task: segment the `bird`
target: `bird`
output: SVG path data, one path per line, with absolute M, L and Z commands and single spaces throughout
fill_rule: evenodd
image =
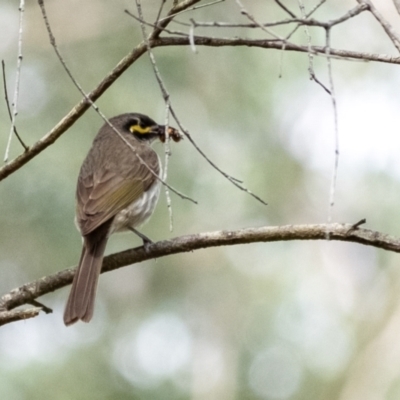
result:
M 160 194 L 162 166 L 159 157 L 150 145 L 157 139 L 163 142 L 169 137 L 178 142 L 182 137 L 177 129 L 158 124 L 148 116 L 138 113 L 127 113 L 113 117 L 101 127 L 80 169 L 76 191 L 76 201 L 75 222 L 82 236 L 83 244 L 79 262 L 65 308 L 63 320 L 66 327 L 80 320 L 88 323 L 93 318 L 97 286 L 107 242 L 112 233 L 130 230 L 142 238 L 145 248 L 152 241 L 135 229 L 146 222 L 153 213 Z

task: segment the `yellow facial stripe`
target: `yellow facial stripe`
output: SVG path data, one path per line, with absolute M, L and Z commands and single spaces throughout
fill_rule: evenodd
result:
M 146 127 L 144 128 L 137 124 L 135 125 L 131 125 L 129 128 L 130 132 L 133 133 L 146 134 L 150 132 L 151 128 L 152 127 Z

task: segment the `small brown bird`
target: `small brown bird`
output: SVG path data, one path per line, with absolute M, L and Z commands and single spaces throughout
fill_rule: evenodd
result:
M 83 246 L 81 256 L 64 313 L 64 323 L 68 326 L 80 320 L 88 323 L 93 315 L 97 285 L 107 241 L 110 235 L 116 232 L 131 230 L 140 236 L 146 245 L 150 240 L 134 229 L 145 222 L 152 214 L 158 200 L 160 189 L 161 164 L 158 155 L 150 146 L 154 140 L 159 139 L 164 142 L 166 137 L 165 126 L 156 124 L 153 120 L 143 114 L 129 113 L 113 117 L 110 122 L 130 145 L 124 142 L 108 124 L 104 124 L 97 135 L 90 150 L 83 163 L 79 174 L 76 193 L 76 223 L 83 237 Z M 179 141 L 182 137 L 175 128 L 168 128 L 168 135 L 175 141 Z

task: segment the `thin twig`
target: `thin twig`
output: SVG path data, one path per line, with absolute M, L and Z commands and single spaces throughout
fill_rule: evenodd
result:
M 336 100 L 332 69 L 332 64 L 330 56 L 330 29 L 326 29 L 326 49 L 328 72 L 329 77 L 330 93 L 334 116 L 334 162 L 331 181 L 329 200 L 328 223 L 331 223 L 335 198 L 337 178 L 339 161 L 339 139 L 338 116 L 337 105 Z M 329 235 L 329 232 L 326 233 Z
M 320 86 L 329 94 L 331 94 L 329 90 L 317 77 L 315 73 L 313 60 L 314 62 L 314 56 L 311 51 L 309 52 L 308 53 L 309 63 L 308 70 L 311 81 L 312 80 L 318 84 Z M 307 25 L 304 25 L 304 28 L 307 39 L 308 48 L 311 49 L 311 36 Z M 306 18 L 306 13 L 304 5 L 302 0 L 298 0 L 300 10 L 303 18 Z
M 279 75 L 280 79 L 282 77 L 283 63 L 283 57 L 287 46 L 286 41 L 290 39 L 293 34 L 299 29 L 299 27 L 303 25 L 303 23 L 299 22 L 295 28 L 288 34 L 286 35 L 284 44 L 282 46 L 280 57 Z M 309 17 L 327 0 L 322 0 L 314 6 L 306 16 L 306 21 L 310 21 Z M 310 51 L 308 51 L 308 55 L 310 55 Z M 315 79 L 317 79 L 316 76 Z
M 161 33 L 169 23 L 173 20 L 174 16 L 188 9 L 193 5 L 201 1 L 202 0 L 183 0 L 178 3 L 175 0 L 173 3 L 173 8 L 168 11 L 167 16 L 158 21 L 157 27 L 153 31 L 150 35 L 150 40 L 158 38 Z
M 161 2 L 157 15 L 154 25 L 158 25 L 163 8 L 166 2 L 166 0 L 161 0 Z M 175 3 L 174 6 L 176 5 Z
M 348 20 L 369 9 L 366 4 L 360 4 L 355 7 L 336 19 L 327 21 L 320 21 L 309 17 L 312 13 L 316 11 L 316 6 L 311 10 L 302 18 L 293 18 L 275 21 L 266 23 L 262 22 L 254 23 L 234 23 L 218 21 L 207 22 L 190 19 L 191 23 L 175 20 L 174 23 L 189 27 L 193 23 L 195 27 L 240 28 L 247 28 L 272 27 L 293 24 L 297 24 L 295 30 L 304 25 L 309 26 L 313 26 L 325 28 L 340 24 Z M 285 38 L 288 39 L 295 32 L 293 31 Z M 323 3 L 322 1 L 319 5 Z
M 20 81 L 20 77 L 22 61 L 23 57 L 22 52 L 22 45 L 23 23 L 23 19 L 25 8 L 25 0 L 20 0 L 19 10 L 20 14 L 19 23 L 18 46 L 18 52 L 16 74 L 14 92 L 12 106 L 12 112 L 11 125 L 4 158 L 4 162 L 7 163 L 8 161 L 11 144 L 12 139 L 14 131 L 16 117 L 18 112 L 18 102 Z
M 204 159 L 215 169 L 235 186 L 239 189 L 245 192 L 251 196 L 264 205 L 268 205 L 265 201 L 248 189 L 240 184 L 241 181 L 229 175 L 221 169 L 212 161 L 208 157 L 192 138 L 188 130 L 183 126 L 175 112 L 173 108 L 171 108 L 171 113 L 173 117 L 182 131 L 191 143 Z
M 279 40 L 285 42 L 285 38 L 275 33 L 267 27 L 258 22 L 253 15 L 249 13 L 240 0 L 236 0 L 236 2 L 240 9 L 241 14 L 245 15 L 245 16 L 255 24 L 262 30 L 270 35 L 274 38 Z
M 162 22 L 168 19 L 169 18 L 174 17 L 188 11 L 192 11 L 198 9 L 206 7 L 219 3 L 226 1 L 224 0 L 217 0 L 212 2 L 197 6 L 194 6 L 190 8 L 187 8 L 183 10 L 172 14 L 158 21 L 161 22 Z M 177 4 L 180 5 L 180 4 L 181 3 Z M 197 0 L 196 2 L 198 2 Z M 183 1 L 182 3 L 184 3 Z
M 12 120 L 12 114 L 9 102 L 7 87 L 7 81 L 6 77 L 5 64 L 4 60 L 2 60 L 2 69 L 3 85 L 4 89 L 5 101 L 7 108 L 10 120 L 11 122 Z M 23 147 L 26 152 L 28 148 L 23 141 L 19 134 L 15 125 L 14 126 L 14 132 L 18 140 Z
M 197 51 L 194 41 L 194 32 L 195 26 L 192 20 L 192 23 L 189 28 L 189 38 L 190 46 L 194 54 L 195 53 L 196 55 Z
M 275 0 L 276 3 L 288 14 L 293 18 L 296 18 L 296 15 L 291 11 L 282 3 L 281 2 L 280 0 Z
M 165 144 L 164 142 L 165 150 L 164 165 L 163 180 L 167 182 L 167 177 L 169 162 L 169 157 L 171 156 L 171 152 L 169 144 L 170 140 L 168 132 L 169 132 L 170 106 L 167 101 L 165 104 Z M 173 230 L 173 218 L 172 203 L 168 188 L 165 185 L 165 192 L 170 224 L 169 223 L 169 228 L 172 233 Z
M 308 71 L 309 69 L 310 80 L 311 78 L 312 80 L 315 75 L 313 64 L 313 55 L 310 51 L 308 54 L 309 62 Z M 307 43 L 310 50 L 311 48 L 311 36 L 308 28 L 306 24 L 304 27 L 304 31 L 306 35 L 307 39 Z M 301 14 L 304 19 L 306 18 L 306 13 L 304 5 L 302 0 L 298 0 L 298 2 Z
M 395 6 L 398 13 L 399 15 L 400 13 L 400 0 L 393 0 L 393 2 Z
M 359 222 L 354 223 L 348 231 L 348 233 L 349 233 L 357 229 L 362 225 L 366 223 L 366 218 L 364 218 L 358 221 Z
M 399 34 L 395 31 L 394 30 L 388 21 L 386 21 L 370 0 L 357 0 L 358 4 L 363 4 L 368 6 L 369 10 L 382 27 L 398 51 L 400 52 L 400 38 Z
M 169 137 L 168 133 L 169 121 L 170 109 L 169 94 L 163 82 L 150 46 L 148 42 L 145 25 L 144 23 L 140 23 L 143 37 L 144 41 L 146 42 L 147 50 L 153 70 L 162 93 L 163 98 L 165 103 L 165 124 L 164 161 L 164 167 L 162 179 L 165 183 L 167 181 L 169 161 L 169 157 L 171 153 L 169 145 Z M 174 230 L 173 229 L 173 220 L 172 203 L 167 186 L 164 186 L 169 217 L 170 227 L 170 231 Z M 136 5 L 140 20 L 143 21 L 144 19 L 140 1 L 136 0 Z

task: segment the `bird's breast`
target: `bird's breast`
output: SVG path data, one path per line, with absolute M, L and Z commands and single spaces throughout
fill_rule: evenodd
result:
M 127 230 L 130 228 L 135 228 L 145 223 L 150 217 L 154 211 L 156 205 L 159 197 L 161 184 L 159 180 L 156 180 L 151 187 L 132 203 L 127 207 L 116 215 L 111 226 L 111 230 L 110 234 Z

